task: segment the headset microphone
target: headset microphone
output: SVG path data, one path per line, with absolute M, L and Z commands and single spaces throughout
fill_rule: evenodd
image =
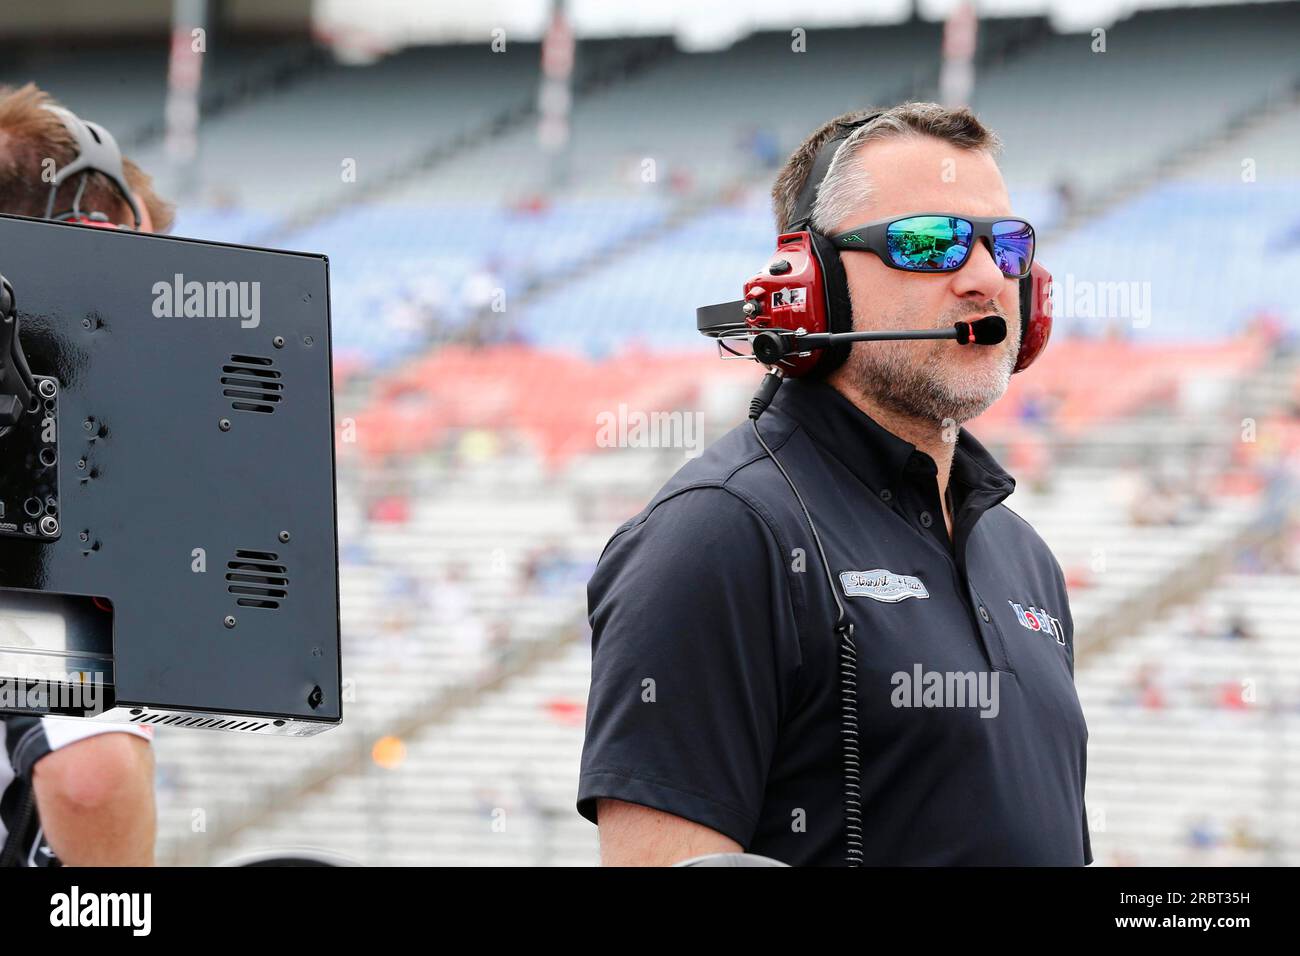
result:
M 813 349 L 824 349 L 836 344 L 863 341 L 931 340 L 951 339 L 960 344 L 996 345 L 1005 340 L 1007 332 L 1006 322 L 1001 316 L 991 315 L 970 322 L 960 321 L 948 329 L 863 331 L 843 333 L 808 333 L 801 329 L 792 333 L 769 330 L 754 334 L 751 340 L 754 357 L 763 364 L 774 365 L 789 355 L 803 353 Z
M 998 345 L 1006 339 L 1007 331 L 1005 319 L 997 315 L 991 315 L 969 322 L 961 322 L 955 323 L 954 327 L 958 344 Z

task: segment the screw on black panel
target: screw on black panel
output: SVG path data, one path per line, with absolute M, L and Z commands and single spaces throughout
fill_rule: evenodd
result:
M 219 420 L 219 427 L 222 432 L 229 431 L 231 427 L 231 423 L 229 419 L 223 418 Z
M 290 541 L 291 537 L 290 532 L 286 530 L 281 530 L 278 535 L 278 540 L 282 543 L 286 543 Z
M 224 619 L 224 623 L 225 627 L 230 628 L 235 627 L 237 622 L 235 617 L 231 615 L 227 615 Z
M 304 345 L 309 347 L 314 345 L 314 339 L 312 335 L 308 335 L 303 338 Z
M 315 686 L 308 695 L 307 702 L 312 709 L 316 709 L 323 701 L 323 692 L 319 686 Z
M 87 460 L 84 458 L 82 458 L 77 461 L 76 466 L 78 470 L 84 470 L 87 466 Z
M 285 344 L 285 340 L 283 336 L 276 335 L 273 339 L 273 346 L 278 349 L 283 348 Z
M 79 533 L 79 540 L 86 543 L 89 539 L 89 531 L 83 531 Z

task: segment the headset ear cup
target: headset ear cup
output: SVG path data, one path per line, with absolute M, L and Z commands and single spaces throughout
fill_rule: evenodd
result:
M 1051 298 L 1052 276 L 1045 267 L 1035 261 L 1029 275 L 1019 280 L 1021 328 L 1017 358 L 1013 373 L 1022 371 L 1030 366 L 1046 348 L 1052 329 L 1052 302 Z
M 826 311 L 827 331 L 833 334 L 852 332 L 852 311 L 846 274 L 840 253 L 826 236 L 809 227 L 808 231 L 817 266 L 820 289 L 811 290 L 810 294 L 823 296 Z M 848 357 L 852 343 L 842 343 L 825 348 L 817 364 L 809 374 L 808 378 L 824 378 L 845 363 Z

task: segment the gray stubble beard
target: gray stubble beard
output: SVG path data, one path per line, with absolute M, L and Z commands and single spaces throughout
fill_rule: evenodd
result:
M 949 420 L 960 425 L 987 410 L 1006 391 L 1014 364 L 1014 355 L 1003 345 L 994 385 L 977 393 L 959 394 L 948 388 L 943 379 L 943 349 L 960 347 L 946 341 L 933 343 L 930 352 L 922 362 L 916 364 L 908 354 L 916 342 L 857 343 L 852 347 L 842 373 L 846 384 L 885 408 L 909 418 L 939 424 Z

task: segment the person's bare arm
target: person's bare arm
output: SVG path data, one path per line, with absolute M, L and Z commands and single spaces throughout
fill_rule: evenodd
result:
M 597 802 L 597 808 L 601 861 L 602 866 L 668 866 L 681 861 L 705 854 L 743 852 L 742 847 L 735 841 L 707 827 L 671 814 L 638 805 L 611 799 L 602 799 Z
M 130 734 L 113 732 L 78 740 L 40 758 L 33 767 L 33 782 L 40 819 L 46 839 L 62 863 L 69 866 L 153 866 L 156 823 L 153 783 L 154 759 L 150 745 L 144 739 Z

